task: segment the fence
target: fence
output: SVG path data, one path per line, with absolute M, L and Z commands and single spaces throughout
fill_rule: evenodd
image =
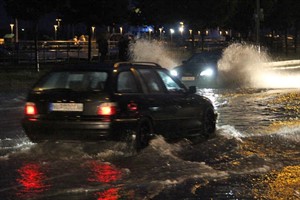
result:
M 38 58 L 40 63 L 59 62 L 76 62 L 82 60 L 88 60 L 88 42 L 84 42 L 64 41 L 38 41 Z M 36 50 L 34 41 L 21 41 L 18 43 L 12 43 L 1 46 L 0 51 L 0 63 L 4 64 L 17 63 L 34 63 L 35 61 Z M 116 58 L 118 54 L 117 42 L 113 42 L 109 42 L 109 47 L 108 58 L 112 59 Z M 98 60 L 98 46 L 96 41 L 92 41 L 91 46 L 91 60 Z

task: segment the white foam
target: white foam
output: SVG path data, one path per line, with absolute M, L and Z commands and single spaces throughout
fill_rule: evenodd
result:
M 218 126 L 217 129 L 216 134 L 219 135 L 220 135 L 228 139 L 230 139 L 234 138 L 242 142 L 242 138 L 246 136 L 243 134 L 237 130 L 236 130 L 234 126 L 228 125 L 221 125 L 223 126 Z
M 181 62 L 177 60 L 179 56 L 176 56 L 176 52 L 170 50 L 164 43 L 157 41 L 153 40 L 151 41 L 143 39 L 139 39 L 133 43 L 130 44 L 130 51 L 131 59 L 135 61 L 142 61 L 153 62 L 157 63 L 166 68 L 170 69 L 176 66 Z
M 223 55 L 218 64 L 219 66 L 219 70 L 220 80 L 223 86 L 246 87 L 261 88 L 300 88 L 300 74 L 294 73 L 288 73 L 287 70 L 292 68 L 285 67 L 284 70 L 274 70 L 273 66 L 280 65 L 284 65 L 287 63 L 277 62 L 273 61 L 268 55 L 266 51 L 259 51 L 257 46 L 246 44 L 236 43 L 231 45 L 224 50 Z
M 288 140 L 296 142 L 300 142 L 300 127 L 292 127 L 294 128 L 288 127 L 283 127 L 285 128 L 281 128 L 278 132 L 278 136 L 279 135 Z

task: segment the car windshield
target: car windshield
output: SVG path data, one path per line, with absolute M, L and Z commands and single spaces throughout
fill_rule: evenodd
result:
M 41 80 L 34 88 L 35 91 L 51 90 L 56 89 L 69 89 L 75 91 L 100 91 L 104 90 L 104 87 L 107 80 L 108 75 L 107 72 L 82 71 L 74 72 L 67 71 L 63 71 L 61 72 L 53 72 L 48 75 Z
M 222 54 L 216 53 L 205 52 L 205 53 L 194 54 L 187 62 L 191 64 L 200 63 L 205 63 L 216 62 L 220 59 L 221 55 Z

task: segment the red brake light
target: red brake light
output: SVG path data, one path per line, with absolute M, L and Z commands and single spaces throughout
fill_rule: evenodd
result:
M 116 104 L 114 103 L 109 102 L 111 103 L 102 103 L 98 108 L 98 115 L 103 115 L 107 116 L 114 115 L 116 112 Z
M 131 102 L 127 104 L 127 107 L 129 111 L 137 111 L 138 109 L 138 105 L 136 103 L 132 102 Z
M 25 106 L 25 114 L 28 115 L 36 115 L 37 113 L 37 111 L 35 103 L 29 102 L 27 102 Z

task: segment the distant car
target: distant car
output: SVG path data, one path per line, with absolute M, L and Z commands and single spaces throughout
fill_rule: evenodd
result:
M 112 65 L 87 65 L 55 68 L 42 77 L 33 87 L 29 93 L 25 107 L 25 113 L 22 123 L 25 132 L 32 142 L 40 142 L 48 140 L 119 140 L 130 141 L 138 149 L 145 147 L 154 134 L 161 134 L 167 139 L 174 139 L 199 135 L 208 136 L 215 131 L 217 116 L 212 103 L 208 98 L 195 94 L 196 88 L 191 86 L 188 90 L 178 79 L 171 76 L 168 70 L 154 63 L 123 62 Z
M 220 50 L 216 50 L 214 51 L 205 51 L 198 53 L 193 54 L 188 60 L 184 61 L 182 65 L 176 67 L 172 70 L 172 74 L 180 79 L 186 86 L 190 86 L 193 85 L 199 87 L 216 87 L 217 83 L 218 73 L 218 62 L 219 60 L 222 56 L 222 51 Z

